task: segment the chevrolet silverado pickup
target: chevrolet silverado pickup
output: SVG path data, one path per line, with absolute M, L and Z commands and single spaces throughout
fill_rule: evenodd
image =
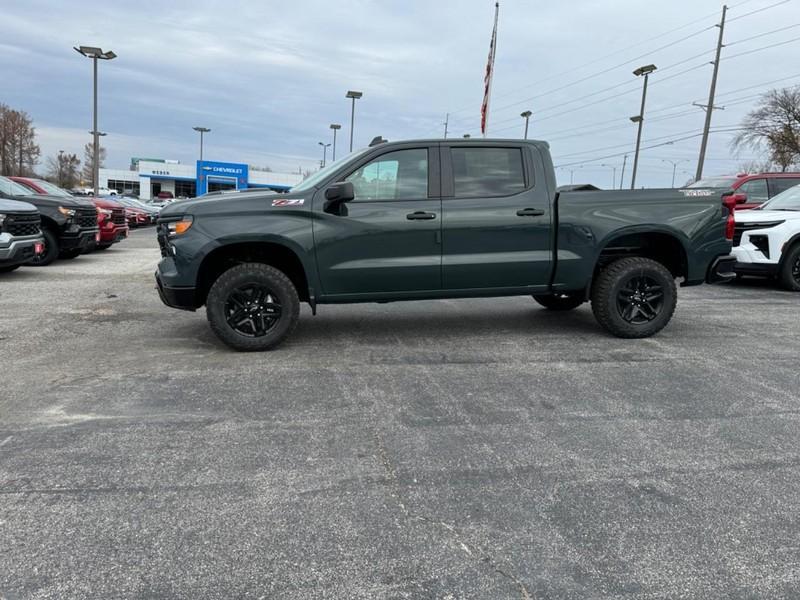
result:
M 71 259 L 93 248 L 99 237 L 97 210 L 93 204 L 85 200 L 42 194 L 37 194 L 28 188 L 5 177 L 0 176 L 0 197 L 27 202 L 35 206 L 40 213 L 42 234 L 44 242 L 44 251 L 35 257 L 30 264 L 34 266 L 47 266 L 58 258 Z
M 314 314 L 319 304 L 527 295 L 550 310 L 571 310 L 590 300 L 597 322 L 616 337 L 639 338 L 656 334 L 671 320 L 677 301 L 676 279 L 686 286 L 734 279 L 731 250 L 734 227 L 733 206 L 712 190 L 601 191 L 558 193 L 548 143 L 528 140 L 426 140 L 389 143 L 377 138 L 371 145 L 324 168 L 285 194 L 262 192 L 211 194 L 164 207 L 158 220 L 157 235 L 162 256 L 156 275 L 157 288 L 165 305 L 194 311 L 204 305 L 211 328 L 224 343 L 237 350 L 264 350 L 276 346 L 292 332 L 298 320 L 300 302 L 308 302 Z
M 40 218 L 36 207 L 28 203 L 0 198 L 0 273 L 10 272 L 31 261 L 44 250 L 40 227 Z

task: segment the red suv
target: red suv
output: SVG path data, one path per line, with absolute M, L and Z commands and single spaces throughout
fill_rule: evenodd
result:
M 733 176 L 719 176 L 704 178 L 688 186 L 690 188 L 710 187 L 721 188 L 735 192 L 731 197 L 737 204 L 735 209 L 740 210 L 755 208 L 774 196 L 800 183 L 800 173 L 763 173 L 759 174 L 740 174 Z
M 96 243 L 96 249 L 103 250 L 127 237 L 129 230 L 126 220 L 126 213 L 124 208 L 118 203 L 101 198 L 90 198 L 97 209 L 98 215 L 99 239 Z M 39 194 L 73 197 L 70 193 L 51 183 L 40 179 L 14 176 L 9 178 Z

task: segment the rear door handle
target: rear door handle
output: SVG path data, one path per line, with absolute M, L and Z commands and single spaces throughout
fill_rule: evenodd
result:
M 516 212 L 516 216 L 541 216 L 545 214 L 545 211 L 541 209 L 525 208 L 526 209 L 521 209 Z
M 421 211 L 417 211 L 406 215 L 407 220 L 429 220 L 437 218 L 435 213 Z

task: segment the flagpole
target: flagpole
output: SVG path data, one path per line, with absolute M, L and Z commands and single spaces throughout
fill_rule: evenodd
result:
M 485 79 L 485 90 L 484 99 L 481 112 L 481 129 L 484 139 L 487 135 L 488 131 L 488 126 L 489 110 L 491 94 L 491 87 L 493 78 L 497 39 L 497 31 L 499 11 L 499 2 L 495 2 L 495 12 L 490 49 Z

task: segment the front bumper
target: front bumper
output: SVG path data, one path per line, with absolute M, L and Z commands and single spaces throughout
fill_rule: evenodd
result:
M 85 251 L 93 247 L 96 242 L 99 235 L 99 228 L 79 228 L 75 226 L 62 232 L 59 241 L 60 251 L 66 251 L 79 249 Z
M 729 255 L 717 257 L 712 263 L 708 270 L 706 278 L 706 282 L 712 284 L 728 282 L 736 278 L 736 273 L 733 266 L 736 264 L 736 257 Z
M 36 244 L 43 244 L 44 240 L 40 235 L 20 237 L 13 237 L 6 232 L 0 235 L 0 266 L 8 267 L 29 262 L 35 257 L 35 248 Z
M 195 298 L 195 287 L 170 287 L 163 284 L 160 271 L 155 272 L 156 285 L 160 298 L 164 304 L 170 307 L 183 310 L 196 311 Z
M 129 229 L 127 225 L 121 225 L 113 223 L 111 227 L 100 226 L 100 237 L 99 244 L 111 244 L 116 243 L 127 237 Z
M 747 275 L 761 277 L 773 277 L 777 275 L 779 265 L 776 263 L 767 263 L 763 262 L 759 263 L 741 262 L 736 262 L 734 268 L 737 275 Z

